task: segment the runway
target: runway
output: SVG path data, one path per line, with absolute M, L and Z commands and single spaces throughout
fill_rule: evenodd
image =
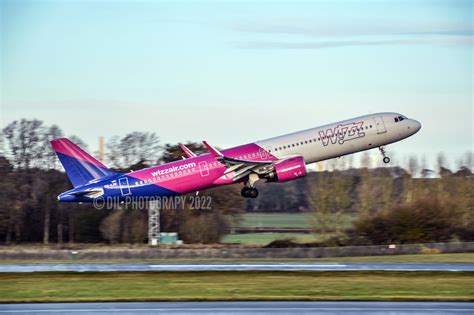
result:
M 432 314 L 474 314 L 474 303 L 450 302 L 351 302 L 347 301 L 335 302 L 272 302 L 171 302 L 103 303 L 59 303 L 37 304 L 0 304 L 0 314 L 44 314 L 48 313 L 61 314 L 152 314 L 257 314 L 327 314 Z
M 194 262 L 192 263 L 77 263 L 55 264 L 50 263 L 34 264 L 0 264 L 0 272 L 39 272 L 58 271 L 81 272 L 114 272 L 118 271 L 133 272 L 147 272 L 152 271 L 173 272 L 196 271 L 449 271 L 456 272 L 463 271 L 474 272 L 474 263 L 351 263 L 297 262 L 231 262 L 227 263 L 223 262 Z

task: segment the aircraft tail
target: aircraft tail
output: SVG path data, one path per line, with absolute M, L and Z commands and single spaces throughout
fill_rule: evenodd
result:
M 108 176 L 113 175 L 117 173 L 109 169 L 102 163 L 90 155 L 75 144 L 66 138 L 51 140 L 51 144 L 66 172 L 66 173 L 74 187 L 82 186 L 95 179 L 99 179 Z

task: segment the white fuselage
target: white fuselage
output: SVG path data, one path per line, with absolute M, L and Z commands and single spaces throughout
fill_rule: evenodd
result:
M 402 140 L 414 134 L 421 128 L 421 124 L 417 121 L 396 113 L 385 112 L 362 116 L 326 125 L 297 132 L 256 142 L 256 144 L 263 148 L 273 155 L 279 158 L 295 155 L 299 155 L 303 156 L 307 164 L 337 157 L 382 146 Z

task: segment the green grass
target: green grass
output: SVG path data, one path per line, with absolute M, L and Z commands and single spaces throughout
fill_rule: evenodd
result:
M 316 228 L 322 226 L 317 217 L 312 213 L 246 213 L 242 215 L 241 220 L 234 222 L 234 227 L 245 227 L 249 228 L 254 227 L 294 228 Z M 332 215 L 327 218 L 326 229 L 330 230 L 345 229 L 351 227 L 355 218 L 352 214 L 343 213 L 338 216 L 336 215 Z
M 274 227 L 283 228 L 287 227 L 300 228 L 311 228 L 311 220 L 313 216 L 311 214 L 301 213 L 247 213 L 242 215 L 242 219 L 237 225 L 240 227 Z
M 426 263 L 474 263 L 474 253 L 448 253 L 446 254 L 424 254 L 402 255 L 363 256 L 353 257 L 339 257 L 317 258 L 274 258 L 270 259 L 266 258 L 220 259 L 213 258 L 205 259 L 163 259 L 157 260 L 153 259 L 149 260 L 131 259 L 103 260 L 1 260 L 0 264 L 24 264 L 49 263 L 53 264 L 66 263 L 123 263 L 142 262 L 149 263 L 194 262 L 198 261 L 201 262 L 223 262 L 256 261 L 266 261 L 295 262 L 312 261 L 316 262 L 320 261 L 329 262 L 403 262 Z
M 313 234 L 295 233 L 246 233 L 244 234 L 237 234 L 227 235 L 221 239 L 221 243 L 244 244 L 264 245 L 276 240 L 290 239 L 295 242 L 302 243 L 313 242 L 322 240 L 322 236 L 317 235 Z
M 71 273 L 59 272 L 37 273 L 20 273 L 0 274 L 0 303 L 36 302 L 137 301 L 218 300 L 407 300 L 474 301 L 474 273 L 462 272 L 317 272 L 257 272 L 117 272 L 95 273 Z

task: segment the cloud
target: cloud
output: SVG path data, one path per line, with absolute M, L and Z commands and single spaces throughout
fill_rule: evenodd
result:
M 416 20 L 389 20 L 376 18 L 364 19 L 353 18 L 349 19 L 307 18 L 280 17 L 276 18 L 253 20 L 249 19 L 235 22 L 230 26 L 233 30 L 251 35 L 256 39 L 236 43 L 235 46 L 242 49 L 318 49 L 353 46 L 411 45 L 473 45 L 474 26 L 470 21 L 441 19 L 437 20 L 428 20 L 424 19 Z
M 235 46 L 241 49 L 318 49 L 342 47 L 353 46 L 371 46 L 394 45 L 470 45 L 474 44 L 474 36 L 459 36 L 457 37 L 445 37 L 423 38 L 398 39 L 388 40 L 334 40 L 324 41 L 302 42 L 267 41 L 256 41 L 236 43 Z
M 241 32 L 263 34 L 278 35 L 296 35 L 312 37 L 343 37 L 366 36 L 415 35 L 442 35 L 446 36 L 461 35 L 472 35 L 474 28 L 471 21 L 448 21 L 444 20 L 434 21 L 422 21 L 371 19 L 319 19 L 285 18 L 278 18 L 274 19 L 246 20 L 236 22 L 231 25 L 231 29 Z

